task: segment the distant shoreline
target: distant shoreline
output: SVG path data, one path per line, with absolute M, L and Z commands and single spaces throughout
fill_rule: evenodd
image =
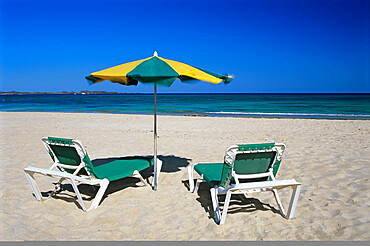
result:
M 69 92 L 65 91 L 59 92 L 20 92 L 14 91 L 4 92 L 0 92 L 0 95 L 104 95 L 123 94 L 142 94 L 140 93 L 128 93 L 116 92 L 96 91 L 89 91 L 85 90 L 87 91 L 73 92 L 75 91 Z
M 354 121 L 361 120 L 369 121 L 370 118 L 366 116 L 304 116 L 294 115 L 290 116 L 284 115 L 268 115 L 264 114 L 256 115 L 249 115 L 223 114 L 223 115 L 212 113 L 175 113 L 161 112 L 157 112 L 157 116 L 169 116 L 184 117 L 217 118 L 231 118 L 254 119 L 293 119 L 324 120 L 356 120 Z M 0 111 L 0 115 L 2 113 L 41 113 L 64 114 L 102 114 L 125 115 L 153 115 L 153 113 L 145 112 L 146 113 L 136 112 L 129 112 L 107 111 Z
M 118 92 L 96 91 L 92 91 L 84 90 L 86 91 L 73 92 L 75 91 L 67 92 L 69 91 L 55 92 L 20 92 L 16 91 L 2 92 L 0 90 L 0 95 L 149 95 L 154 93 L 140 93 Z M 346 95 L 344 94 L 353 95 L 370 95 L 370 92 L 358 93 L 360 92 L 320 92 L 316 93 L 308 92 L 293 92 L 289 93 L 285 92 L 257 92 L 259 93 L 254 92 L 248 93 L 250 92 L 242 93 L 237 92 L 225 93 L 219 92 L 217 93 L 159 93 L 157 94 L 176 95 L 181 95 L 190 94 L 188 95 L 196 94 L 194 95 L 200 94 L 204 95 L 211 94 L 248 94 L 253 95 L 264 94 L 287 95 L 292 94 L 292 95 L 296 94 L 315 95 Z

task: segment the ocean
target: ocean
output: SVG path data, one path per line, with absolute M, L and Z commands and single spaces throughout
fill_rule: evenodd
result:
M 195 115 L 245 117 L 299 118 L 344 119 L 370 119 L 370 94 L 256 94 L 245 93 L 241 94 L 157 94 L 157 113 L 160 115 Z M 44 94 L 28 94 L 24 95 L 0 95 L 0 111 L 15 112 L 78 112 L 101 113 L 146 114 L 153 114 L 153 94 L 103 94 L 99 95 L 87 94 L 83 95 L 79 94 L 60 94 L 56 95 Z

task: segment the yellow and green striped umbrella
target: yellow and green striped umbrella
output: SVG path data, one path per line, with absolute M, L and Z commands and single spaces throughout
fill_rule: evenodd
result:
M 155 191 L 157 189 L 158 177 L 160 171 L 157 165 L 157 140 L 156 101 L 157 85 L 160 85 L 169 87 L 176 79 L 180 79 L 183 83 L 192 80 L 199 80 L 209 82 L 213 84 L 217 84 L 222 82 L 229 83 L 234 76 L 228 75 L 222 75 L 214 73 L 182 63 L 157 56 L 159 55 L 155 51 L 153 56 L 148 58 L 131 62 L 116 66 L 92 73 L 88 76 L 85 77 L 89 82 L 96 83 L 106 80 L 128 86 L 131 85 L 137 85 L 139 81 L 142 83 L 150 83 L 154 84 L 154 179 L 153 186 Z
M 213 84 L 217 84 L 222 82 L 229 83 L 231 79 L 231 76 L 217 74 L 179 62 L 159 57 L 155 51 L 154 56 L 148 58 L 127 63 L 92 73 L 86 77 L 90 82 L 95 83 L 107 80 L 125 85 L 137 85 L 139 80 L 142 83 L 151 83 L 169 87 L 177 78 L 184 82 L 191 80 L 200 80 L 209 82 Z

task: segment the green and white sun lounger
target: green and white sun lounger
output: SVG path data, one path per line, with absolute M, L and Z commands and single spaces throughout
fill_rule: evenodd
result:
M 63 181 L 70 181 L 79 203 L 83 210 L 86 211 L 97 208 L 107 188 L 110 181 L 118 180 L 127 177 L 135 177 L 140 179 L 145 185 L 150 187 L 139 172 L 153 165 L 153 159 L 137 158 L 116 160 L 97 166 L 93 165 L 85 149 L 80 141 L 71 139 L 57 138 L 50 137 L 41 139 L 54 162 L 50 169 L 39 168 L 30 166 L 24 169 L 26 175 L 36 199 L 40 201 L 45 200 L 53 196 L 60 186 Z M 55 186 L 53 191 L 46 198 L 42 196 L 33 174 L 39 174 L 59 178 L 59 182 Z M 94 186 L 98 185 L 100 187 L 94 199 L 89 208 L 86 208 L 77 185 L 80 184 L 85 184 Z M 158 158 L 157 170 L 154 170 L 154 182 L 157 183 L 162 164 Z
M 273 143 L 237 145 L 231 146 L 227 149 L 223 163 L 196 163 L 188 168 L 190 192 L 197 191 L 200 182 L 206 181 L 210 185 L 210 189 L 215 219 L 217 223 L 224 224 L 232 194 L 243 194 L 245 195 L 257 192 L 272 191 L 279 207 L 281 213 L 285 218 L 289 219 L 293 218 L 301 187 L 301 184 L 293 179 L 285 180 L 276 180 L 275 177 L 280 165 L 285 148 L 285 144 Z M 291 187 L 293 191 L 289 205 L 288 211 L 286 214 L 276 190 Z M 223 210 L 221 215 L 218 195 L 226 195 Z M 193 176 L 194 170 L 200 175 L 194 188 L 194 180 Z

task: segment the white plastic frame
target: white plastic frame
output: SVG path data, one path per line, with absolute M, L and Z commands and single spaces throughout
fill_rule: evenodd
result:
M 255 150 L 243 151 L 239 150 L 231 152 L 229 151 L 235 148 L 235 145 L 231 146 L 227 149 L 225 157 L 231 153 L 235 153 L 235 155 L 243 153 L 251 153 L 273 151 L 277 151 L 277 154 L 271 167 L 266 173 L 243 175 L 235 173 L 232 169 L 232 174 L 236 184 L 226 188 L 220 187 L 212 187 L 210 190 L 215 219 L 216 223 L 224 224 L 225 222 L 229 204 L 232 194 L 242 194 L 246 195 L 251 193 L 269 191 L 273 192 L 276 201 L 283 217 L 287 219 L 293 219 L 295 210 L 301 189 L 301 183 L 299 183 L 293 179 L 285 180 L 276 180 L 273 174 L 273 167 L 276 161 L 280 161 L 286 148 L 285 144 L 280 143 L 276 143 L 274 147 L 270 150 Z M 292 193 L 287 214 L 285 211 L 278 195 L 277 190 L 282 189 L 288 187 L 292 187 Z M 200 182 L 204 182 L 203 175 L 198 178 L 194 187 L 194 168 L 198 163 L 191 165 L 188 169 L 190 192 L 197 192 Z M 272 181 L 265 181 L 245 183 L 240 183 L 239 179 L 261 178 L 259 177 L 270 177 Z M 218 199 L 218 195 L 226 195 L 226 196 L 222 213 L 221 211 Z M 235 156 L 231 159 L 235 160 Z
M 65 165 L 60 163 L 57 157 L 49 146 L 48 138 L 44 137 L 42 140 L 47 151 L 51 152 L 54 157 L 54 162 L 50 169 L 39 168 L 30 166 L 24 169 L 28 181 L 35 196 L 38 201 L 45 201 L 55 194 L 63 181 L 68 181 L 70 182 L 77 197 L 79 203 L 83 211 L 89 211 L 92 209 L 96 209 L 101 201 L 109 184 L 109 179 L 98 179 L 86 169 L 86 164 L 83 159 L 87 153 L 81 142 L 77 140 L 72 140 L 72 144 L 67 144 L 67 145 L 75 148 L 81 159 L 81 164 L 78 166 Z M 34 175 L 39 174 L 60 179 L 59 180 L 53 190 L 47 197 L 43 197 L 38 187 Z M 94 186 L 97 185 L 100 187 L 94 199 L 89 208 L 87 208 L 83 201 L 82 197 L 77 185 L 81 183 Z M 154 171 L 154 182 L 158 183 L 158 179 L 162 164 L 161 160 L 157 159 L 157 170 Z M 140 174 L 138 170 L 135 170 L 133 174 L 127 177 L 132 177 L 139 178 L 146 186 L 151 187 Z M 75 169 L 75 171 L 71 174 L 67 172 L 58 170 L 52 170 L 58 167 L 70 169 Z M 76 175 L 83 167 L 89 175 L 80 176 Z M 59 145 L 63 146 L 66 144 L 57 143 L 53 143 L 53 145 Z

